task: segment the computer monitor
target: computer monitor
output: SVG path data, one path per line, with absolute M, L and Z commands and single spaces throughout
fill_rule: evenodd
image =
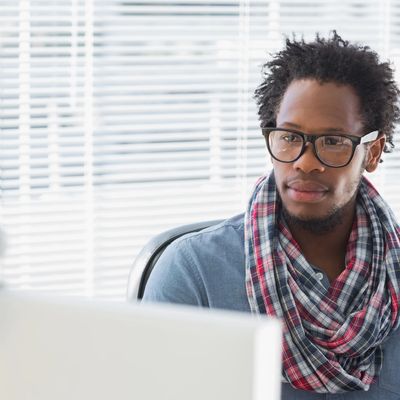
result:
M 71 298 L 62 298 L 28 293 L 0 290 L 0 395 L 2 399 L 13 400 L 179 400 L 276 400 L 280 398 L 281 346 L 281 329 L 278 321 L 264 317 L 257 317 L 242 313 L 215 311 L 182 306 L 144 305 Z

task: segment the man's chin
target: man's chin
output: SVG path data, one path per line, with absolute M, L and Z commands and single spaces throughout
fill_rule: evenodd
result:
M 282 211 L 283 217 L 288 225 L 293 227 L 297 227 L 308 232 L 316 234 L 324 234 L 332 232 L 335 228 L 343 222 L 343 208 L 337 208 L 333 209 L 328 213 L 324 215 L 316 215 L 314 212 L 312 216 L 302 213 L 293 213 L 288 210 L 283 206 Z

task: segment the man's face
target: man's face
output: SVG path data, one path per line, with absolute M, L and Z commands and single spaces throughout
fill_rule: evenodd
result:
M 347 166 L 339 168 L 333 168 L 323 165 L 314 155 L 311 143 L 308 143 L 304 154 L 297 160 L 291 163 L 284 163 L 273 160 L 274 171 L 278 190 L 287 214 L 302 221 L 317 220 L 323 220 L 333 215 L 339 210 L 351 210 L 354 203 L 356 194 L 364 167 L 371 171 L 375 169 L 379 159 L 369 157 L 368 151 L 364 145 L 357 146 L 353 159 Z M 311 79 L 293 81 L 286 91 L 279 107 L 276 120 L 278 127 L 293 128 L 310 134 L 333 133 L 340 133 L 361 136 L 365 133 L 360 114 L 360 101 L 352 87 L 329 83 L 321 84 Z M 383 150 L 384 138 L 379 143 L 379 149 L 375 143 L 375 156 Z

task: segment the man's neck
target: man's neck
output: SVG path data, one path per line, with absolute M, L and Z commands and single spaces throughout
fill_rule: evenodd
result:
M 343 217 L 342 223 L 333 228 L 332 231 L 320 234 L 315 233 L 287 221 L 288 226 L 294 239 L 296 240 L 300 247 L 304 256 L 308 262 L 324 271 L 327 275 L 330 281 L 336 279 L 345 268 L 345 259 L 347 246 L 354 219 L 355 212 L 353 206 L 352 212 L 348 212 Z

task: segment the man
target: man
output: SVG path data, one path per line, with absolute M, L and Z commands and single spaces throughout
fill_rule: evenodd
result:
M 144 301 L 162 301 L 269 314 L 282 318 L 284 332 L 283 349 L 282 398 L 286 400 L 309 399 L 365 400 L 369 399 L 400 400 L 400 334 L 399 327 L 400 271 L 400 229 L 389 207 L 363 175 L 363 171 L 372 172 L 378 167 L 382 152 L 393 146 L 394 125 L 400 118 L 397 102 L 399 94 L 390 65 L 379 62 L 377 55 L 367 47 L 349 44 L 334 32 L 330 39 L 316 38 L 314 42 L 287 40 L 285 49 L 266 65 L 269 71 L 256 93 L 262 130 L 273 164 L 273 171 L 258 181 L 245 213 L 204 231 L 183 237 L 167 248 L 148 281 Z

